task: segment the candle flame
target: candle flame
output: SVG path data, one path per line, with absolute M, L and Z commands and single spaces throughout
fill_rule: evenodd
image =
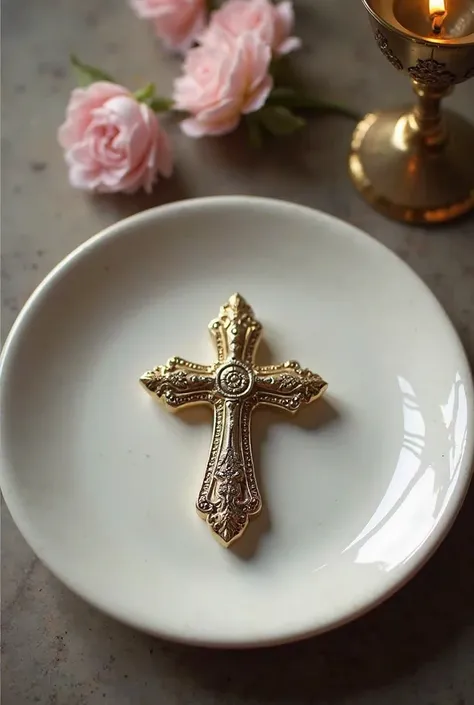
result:
M 432 25 L 432 30 L 434 34 L 440 34 L 444 20 L 445 20 L 447 12 L 446 11 L 446 5 L 445 0 L 429 0 L 429 12 Z
M 444 14 L 446 13 L 446 4 L 444 0 L 429 0 L 429 11 L 430 15 L 439 14 L 441 13 Z

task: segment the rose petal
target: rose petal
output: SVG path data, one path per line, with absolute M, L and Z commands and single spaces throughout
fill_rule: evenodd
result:
M 248 114 L 257 111 L 263 106 L 273 86 L 273 80 L 271 76 L 266 76 L 263 81 L 246 100 L 242 107 L 242 114 Z
M 227 122 L 212 126 L 201 122 L 197 119 L 191 118 L 184 120 L 179 124 L 183 132 L 189 137 L 198 138 L 208 135 L 215 136 L 219 136 L 227 134 L 233 131 L 237 127 L 240 118 L 237 117 Z
M 284 41 L 279 45 L 277 50 L 277 54 L 281 56 L 285 55 L 293 51 L 298 50 L 302 47 L 302 42 L 300 38 L 296 37 L 290 37 Z
M 162 40 L 168 48 L 184 53 L 189 49 L 196 38 L 203 31 L 206 21 L 206 0 L 129 0 L 132 8 L 140 18 L 151 20 L 156 34 Z

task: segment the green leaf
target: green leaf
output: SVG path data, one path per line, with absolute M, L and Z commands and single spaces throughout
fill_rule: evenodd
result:
M 133 95 L 137 101 L 145 103 L 149 105 L 152 100 L 154 99 L 155 95 L 155 86 L 152 82 L 142 88 L 135 91 Z
M 162 112 L 166 112 L 173 109 L 174 104 L 172 100 L 167 98 L 161 97 L 154 97 L 147 103 L 152 110 L 157 113 Z
M 261 123 L 270 133 L 276 136 L 282 136 L 291 134 L 305 126 L 306 121 L 296 115 L 287 108 L 283 106 L 266 106 L 258 112 L 258 116 Z
M 247 128 L 250 144 L 254 147 L 259 149 L 262 145 L 262 131 L 261 126 L 258 119 L 258 113 L 253 113 L 245 116 L 245 123 Z
M 339 114 L 355 120 L 359 120 L 361 116 L 354 111 L 338 104 L 323 101 L 307 94 L 288 87 L 277 87 L 272 90 L 267 100 L 266 105 L 271 106 L 282 106 L 289 108 L 319 112 L 326 112 Z
M 145 103 L 155 112 L 165 112 L 170 110 L 173 106 L 173 101 L 169 99 L 155 95 L 155 86 L 153 83 L 149 83 L 144 87 L 136 91 L 134 95 L 137 101 Z
M 97 68 L 80 61 L 78 57 L 71 53 L 70 57 L 70 61 L 75 71 L 78 78 L 78 82 L 80 86 L 87 86 L 92 83 L 100 81 L 115 82 L 113 78 L 108 74 Z

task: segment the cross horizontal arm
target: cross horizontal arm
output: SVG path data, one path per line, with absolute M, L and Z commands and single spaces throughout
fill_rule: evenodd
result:
M 176 408 L 189 404 L 212 402 L 215 385 L 215 366 L 205 366 L 190 362 L 180 358 L 176 357 L 170 359 L 166 365 L 157 367 L 145 373 L 140 380 L 150 392 L 162 398 L 169 406 Z
M 302 405 L 312 402 L 323 394 L 327 387 L 327 383 L 318 375 L 308 369 L 304 369 L 295 361 L 290 361 L 280 365 L 256 367 L 255 388 L 257 404 L 264 404 L 286 409 L 295 413 Z

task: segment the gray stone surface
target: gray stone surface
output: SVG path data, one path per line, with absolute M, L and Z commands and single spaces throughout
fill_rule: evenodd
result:
M 191 141 L 181 136 L 175 123 L 168 125 L 176 144 L 177 169 L 172 181 L 162 184 L 152 196 L 91 198 L 69 188 L 56 136 L 72 83 L 66 58 L 71 50 L 102 67 L 133 88 L 151 79 L 167 94 L 180 62 L 163 54 L 146 26 L 133 17 L 124 0 L 65 2 L 61 0 L 5 0 L 3 4 L 3 125 L 2 332 L 5 336 L 24 301 L 49 270 L 68 252 L 103 227 L 128 214 L 171 200 L 214 194 L 248 193 L 287 199 L 325 210 L 358 225 L 399 254 L 426 282 L 450 314 L 473 362 L 474 358 L 474 217 L 432 230 L 397 225 L 378 216 L 355 195 L 346 175 L 346 158 L 352 123 L 336 117 L 315 117 L 304 134 L 259 153 L 248 149 L 241 133 L 218 141 Z M 99 705 L 215 704 L 244 705 L 471 705 L 474 701 L 474 494 L 472 490 L 452 531 L 430 563 L 400 593 L 363 619 L 329 634 L 299 644 L 254 652 L 212 652 L 169 644 L 135 632 L 99 614 L 60 585 L 30 551 L 2 507 L 3 705 Z M 377 52 L 361 4 L 353 0 L 296 0 L 299 33 L 304 37 L 305 49 L 295 61 L 296 69 L 313 90 L 363 111 L 409 100 L 409 85 Z M 474 83 L 457 88 L 451 106 L 472 119 L 474 115 Z

